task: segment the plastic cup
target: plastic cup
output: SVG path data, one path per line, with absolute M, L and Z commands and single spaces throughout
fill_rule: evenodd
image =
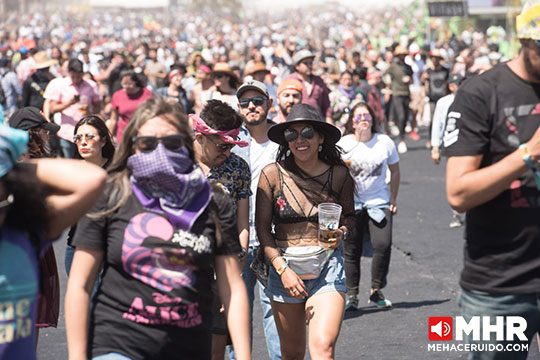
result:
M 329 248 L 332 244 L 336 242 L 336 230 L 338 229 L 339 225 L 340 216 L 342 211 L 342 206 L 338 204 L 332 203 L 322 203 L 318 205 L 319 230 L 318 237 L 319 242 L 319 246 L 325 248 Z

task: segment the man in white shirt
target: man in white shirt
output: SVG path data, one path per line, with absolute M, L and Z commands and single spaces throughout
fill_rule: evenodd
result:
M 260 246 L 257 236 L 255 225 L 255 201 L 261 170 L 267 165 L 276 161 L 278 145 L 268 139 L 267 130 L 274 124 L 267 120 L 268 112 L 272 105 L 272 100 L 264 83 L 256 80 L 250 80 L 241 85 L 236 94 L 239 101 L 239 107 L 240 113 L 244 119 L 244 126 L 240 134 L 240 140 L 249 141 L 249 146 L 244 148 L 234 147 L 234 152 L 249 163 L 251 171 L 251 185 L 252 195 L 250 199 L 250 240 L 243 275 L 247 290 L 250 306 L 250 317 L 252 318 L 255 285 L 257 281 L 249 266 L 253 262 L 254 257 Z M 270 360 L 281 359 L 281 352 L 279 338 L 272 312 L 270 301 L 264 292 L 263 286 L 259 282 L 259 292 L 263 314 L 263 323 Z M 229 357 L 234 359 L 234 354 L 229 350 Z

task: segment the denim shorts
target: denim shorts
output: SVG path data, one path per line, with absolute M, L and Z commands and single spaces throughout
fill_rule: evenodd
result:
M 309 280 L 303 280 L 306 290 L 308 294 L 308 298 L 317 294 L 335 291 L 346 293 L 347 289 L 346 285 L 343 255 L 341 248 L 339 248 L 334 251 L 318 278 Z M 275 269 L 271 265 L 268 278 L 268 285 L 265 291 L 267 296 L 274 301 L 284 303 L 302 303 L 306 302 L 307 298 L 299 299 L 292 297 L 283 286 L 281 278 L 277 273 Z

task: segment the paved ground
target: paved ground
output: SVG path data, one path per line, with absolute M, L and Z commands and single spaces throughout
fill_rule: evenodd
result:
M 451 211 L 446 201 L 444 190 L 444 165 L 435 166 L 431 161 L 429 152 L 425 147 L 425 140 L 416 142 L 408 141 L 409 152 L 401 156 L 401 183 L 398 201 L 398 213 L 394 221 L 392 257 L 388 285 L 384 292 L 394 305 L 393 310 L 380 310 L 367 305 L 369 286 L 370 258 L 363 258 L 362 262 L 361 301 L 366 301 L 359 311 L 346 313 L 337 347 L 336 359 L 467 359 L 466 354 L 453 352 L 428 352 L 428 316 L 455 316 L 459 314 L 456 298 L 458 291 L 458 278 L 462 265 L 462 228 L 450 229 L 448 225 L 451 218 Z M 38 350 L 38 360 L 67 359 L 64 319 L 62 310 L 59 328 L 42 330 Z M 255 312 L 253 359 L 268 359 L 260 317 L 260 306 L 256 305 Z M 56 247 L 62 288 L 65 292 L 65 273 L 63 269 L 64 243 L 57 243 Z M 529 359 L 540 359 L 536 341 L 531 346 Z M 425 138 L 425 128 L 422 133 Z

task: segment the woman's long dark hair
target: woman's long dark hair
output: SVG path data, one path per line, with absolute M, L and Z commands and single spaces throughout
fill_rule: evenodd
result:
M 76 134 L 80 126 L 84 125 L 88 125 L 94 127 L 97 131 L 100 138 L 105 140 L 105 144 L 102 150 L 102 157 L 107 159 L 111 161 L 114 155 L 115 149 L 113 144 L 111 135 L 105 123 L 99 116 L 93 115 L 87 115 L 82 118 L 76 125 L 74 129 L 74 135 Z M 74 157 L 74 158 L 78 159 L 82 159 L 78 151 L 76 151 Z
M 325 184 L 307 174 L 299 168 L 290 152 L 289 142 L 285 142 L 280 144 L 276 160 L 278 162 L 282 160 L 285 168 L 293 180 L 304 193 L 310 202 L 314 204 L 318 204 L 327 200 L 326 195 L 320 192 L 320 188 L 317 184 L 321 186 Z M 310 124 L 318 133 L 324 137 L 321 150 L 318 154 L 318 158 L 330 166 L 342 166 L 347 167 L 341 157 L 342 151 L 340 147 L 336 145 L 329 134 L 325 131 L 323 127 L 311 122 L 306 122 L 306 124 Z M 335 192 L 330 183 L 328 190 L 331 196 L 336 196 L 331 192 Z

